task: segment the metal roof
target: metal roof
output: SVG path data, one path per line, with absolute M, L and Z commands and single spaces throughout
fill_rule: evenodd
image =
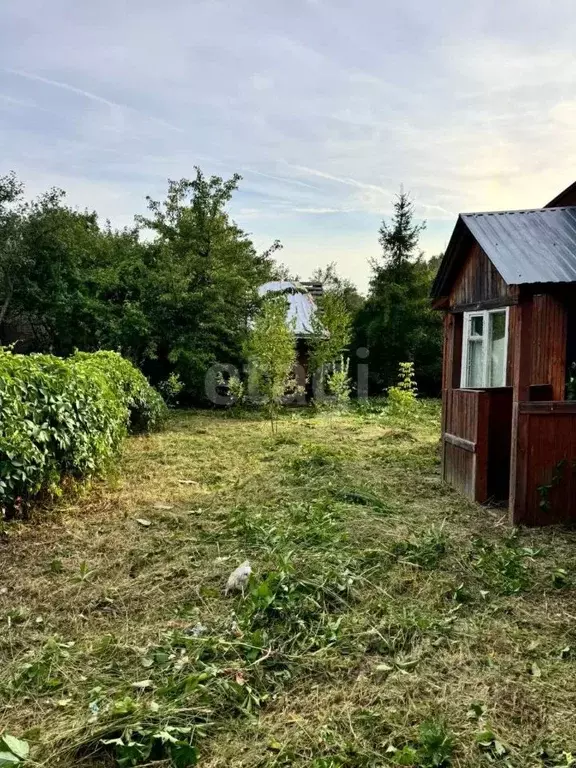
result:
M 576 282 L 576 207 L 558 207 L 529 210 L 460 214 L 432 290 L 433 297 L 439 297 L 447 294 L 459 266 L 459 257 L 463 256 L 470 241 L 470 234 L 477 241 L 501 275 L 505 282 L 511 285 L 541 283 Z
M 260 286 L 258 290 L 259 295 L 263 296 L 269 293 L 280 293 L 285 295 L 288 301 L 287 322 L 295 321 L 295 334 L 298 336 L 307 336 L 313 333 L 312 323 L 311 319 L 316 310 L 316 305 L 313 297 L 306 289 L 297 283 L 289 281 L 271 281 Z

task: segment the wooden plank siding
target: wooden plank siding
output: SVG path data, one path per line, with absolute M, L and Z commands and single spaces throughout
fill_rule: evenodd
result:
M 565 395 L 567 332 L 567 314 L 563 303 L 553 295 L 547 294 L 538 294 L 533 296 L 531 337 L 532 341 L 531 346 L 532 354 L 530 380 L 530 385 L 552 385 L 552 400 L 563 400 Z
M 507 301 L 509 297 L 508 287 L 501 276 L 478 243 L 474 243 L 452 288 L 449 301 L 450 306 L 475 304 L 481 302 L 498 300 Z
M 458 388 L 460 384 L 462 349 L 463 319 L 461 314 L 457 315 L 446 313 L 444 319 L 443 369 L 442 370 L 442 388 L 447 389 Z
M 517 425 L 516 438 L 518 442 L 516 470 L 512 477 L 514 488 L 511 504 L 512 524 L 545 525 L 556 523 L 574 523 L 576 519 L 576 402 L 520 402 L 515 405 Z

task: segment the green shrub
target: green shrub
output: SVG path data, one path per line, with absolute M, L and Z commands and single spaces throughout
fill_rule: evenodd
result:
M 16 355 L 0 347 L 0 510 L 3 516 L 13 516 L 34 497 L 43 492 L 57 496 L 65 479 L 80 481 L 102 473 L 118 454 L 123 439 L 129 431 L 148 431 L 159 425 L 164 415 L 165 406 L 161 397 L 129 362 L 114 352 L 78 353 L 66 360 L 49 355 Z
M 411 362 L 401 362 L 399 366 L 398 385 L 388 388 L 388 400 L 390 405 L 394 408 L 402 411 L 411 409 L 416 401 L 417 389 L 414 373 L 414 364 Z

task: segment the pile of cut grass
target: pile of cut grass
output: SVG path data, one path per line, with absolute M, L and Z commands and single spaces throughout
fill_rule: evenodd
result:
M 413 414 L 403 417 L 375 407 L 340 415 L 291 412 L 282 417 L 277 437 L 260 418 L 176 412 L 165 433 L 131 440 L 115 487 L 102 487 L 37 526 L 16 523 L 6 527 L 0 545 L 0 731 L 29 741 L 35 763 L 48 766 L 156 765 L 340 767 L 412 766 L 569 766 L 574 747 L 573 716 L 576 706 L 576 573 L 575 534 L 561 529 L 511 532 L 499 511 L 473 505 L 440 484 L 438 458 L 438 404 L 422 402 Z M 247 558 L 255 570 L 244 594 L 222 594 L 229 572 Z

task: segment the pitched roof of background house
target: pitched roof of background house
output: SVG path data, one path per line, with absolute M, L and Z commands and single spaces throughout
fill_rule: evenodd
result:
M 269 293 L 276 293 L 285 295 L 288 300 L 287 322 L 295 321 L 295 334 L 300 337 L 311 335 L 313 331 L 312 322 L 312 317 L 316 310 L 316 306 L 313 295 L 308 289 L 306 285 L 290 281 L 271 281 L 260 286 L 258 290 L 259 295 L 263 296 Z M 321 295 L 316 292 L 315 295 Z
M 550 201 L 544 207 L 548 208 L 553 207 L 568 206 L 572 206 L 576 205 L 576 182 L 572 182 L 567 188 L 563 190 Z
M 510 285 L 576 281 L 576 207 L 558 207 L 518 211 L 460 214 L 442 262 L 432 288 L 432 298 L 446 296 L 460 266 L 460 261 L 473 239 L 477 241 L 506 282 Z

